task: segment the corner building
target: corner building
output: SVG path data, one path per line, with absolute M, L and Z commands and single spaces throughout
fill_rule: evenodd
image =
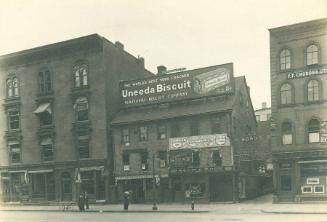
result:
M 270 29 L 270 48 L 272 121 L 271 125 L 272 135 L 272 150 L 274 166 L 274 185 L 275 189 L 274 202 L 280 202 L 295 201 L 295 202 L 315 200 L 326 200 L 327 194 L 327 142 L 326 137 L 327 127 L 327 92 L 326 88 L 327 84 L 327 19 L 322 19 Z
M 117 201 L 122 201 L 124 191 L 131 191 L 131 200 L 135 202 L 184 202 L 193 199 L 200 202 L 215 201 L 237 201 L 244 198 L 250 198 L 256 195 L 255 181 L 257 177 L 253 175 L 252 163 L 253 147 L 245 145 L 241 139 L 256 131 L 256 121 L 245 77 L 233 77 L 233 64 L 225 64 L 167 74 L 164 66 L 158 66 L 158 75 L 154 77 L 121 83 L 123 108 L 117 114 L 111 123 L 114 146 L 114 169 Z M 155 92 L 158 84 L 175 85 L 190 81 L 189 87 L 185 86 L 163 92 Z M 138 92 L 138 96 L 129 97 L 122 93 L 127 89 Z M 153 93 L 149 93 L 151 88 L 155 89 Z
M 125 51 L 123 45 L 118 42 L 114 44 L 96 34 L 5 55 L 0 57 L 0 100 L 2 104 L 0 108 L 0 150 L 1 194 L 2 200 L 13 202 L 18 201 L 33 202 L 56 201 L 74 201 L 79 193 L 86 191 L 89 195 L 90 201 L 109 201 L 111 197 L 112 178 L 112 159 L 111 138 L 108 124 L 119 108 L 120 103 L 117 97 L 119 80 L 126 80 L 149 76 L 152 74 L 144 69 L 144 58 L 136 58 Z

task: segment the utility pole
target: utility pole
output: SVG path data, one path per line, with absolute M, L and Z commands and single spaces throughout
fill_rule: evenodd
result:
M 153 197 L 153 205 L 152 210 L 158 210 L 158 208 L 156 202 L 156 185 L 155 170 L 155 154 L 153 154 L 152 159 L 152 164 L 153 180 L 153 188 L 154 192 Z

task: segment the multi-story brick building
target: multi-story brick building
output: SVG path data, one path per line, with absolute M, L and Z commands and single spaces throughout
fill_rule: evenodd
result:
M 275 197 L 274 201 L 278 202 L 287 201 L 316 200 L 326 199 L 327 195 L 326 187 L 327 165 L 327 142 L 326 137 L 327 127 L 327 92 L 326 88 L 327 82 L 327 19 L 322 19 L 291 25 L 270 29 L 270 48 L 272 121 L 272 146 L 274 166 L 274 177 Z
M 74 199 L 80 191 L 87 191 L 91 200 L 110 200 L 110 183 L 112 161 L 111 140 L 108 124 L 119 108 L 120 102 L 117 97 L 119 81 L 149 76 L 152 74 L 144 69 L 144 58 L 136 58 L 125 51 L 122 44 L 118 42 L 114 44 L 99 35 L 95 34 L 87 36 L 5 55 L 0 57 L 0 100 L 2 104 L 0 108 L 0 155 L 2 196 L 4 201 L 48 201 L 52 200 L 61 201 Z
M 226 64 L 168 74 L 165 74 L 165 67 L 159 65 L 157 77 L 150 78 L 133 81 L 122 82 L 122 100 L 125 106 L 116 116 L 112 122 L 112 127 L 114 146 L 114 170 L 116 182 L 117 199 L 122 200 L 124 191 L 132 190 L 132 201 L 152 201 L 156 196 L 158 201 L 184 201 L 190 198 L 195 198 L 199 201 L 233 201 L 255 195 L 252 188 L 246 184 L 253 184 L 256 178 L 248 178 L 252 170 L 252 157 L 254 148 L 245 144 L 242 139 L 256 131 L 256 121 L 245 77 L 233 77 L 233 64 Z

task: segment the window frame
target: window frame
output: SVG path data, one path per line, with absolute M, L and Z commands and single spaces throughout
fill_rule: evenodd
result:
M 192 121 L 191 119 L 189 123 L 190 125 L 190 136 L 196 136 L 200 135 L 200 121 L 197 119 L 192 119 Z
M 39 71 L 38 75 L 39 89 L 39 93 L 40 95 L 44 95 L 51 94 L 53 91 L 52 73 L 51 72 L 48 68 L 43 68 Z
M 139 141 L 144 142 L 144 141 L 148 141 L 149 137 L 149 126 L 145 125 L 141 125 L 143 126 L 139 126 Z M 144 129 L 146 130 L 142 132 L 142 129 Z
M 8 130 L 11 131 L 15 131 L 20 130 L 21 124 L 20 115 L 20 111 L 17 109 L 9 109 L 8 111 L 7 109 L 7 114 Z M 16 117 L 15 123 L 16 123 L 19 125 L 15 128 L 13 128 L 12 125 L 13 123 L 12 118 L 15 117 Z M 12 115 L 10 114 L 14 112 L 18 112 L 17 113 L 16 115 Z
M 90 136 L 88 132 L 79 132 L 77 136 L 77 143 L 78 155 L 79 159 L 90 159 L 91 157 L 91 149 L 90 145 L 91 140 Z M 81 155 L 81 151 L 85 151 L 86 147 L 87 149 L 87 156 L 85 156 Z
M 287 120 L 286 120 L 282 122 L 281 127 L 281 141 L 282 145 L 292 145 L 293 143 L 293 134 L 294 136 L 293 128 L 294 130 L 293 123 L 291 121 Z M 290 143 L 286 143 L 285 141 L 287 137 L 284 136 L 290 136 L 291 140 L 291 142 Z M 290 130 L 288 127 L 285 131 L 284 126 L 284 124 L 290 124 Z
M 292 176 L 290 175 L 280 175 L 280 190 L 283 192 L 291 192 L 293 188 L 292 185 Z M 286 177 L 290 180 L 287 182 L 291 182 L 289 184 L 289 189 L 283 189 L 283 179 L 281 178 L 286 178 Z
M 315 79 L 309 79 L 306 84 L 306 98 L 308 103 L 312 103 L 319 102 L 321 99 L 321 89 L 322 85 L 320 81 L 318 79 L 314 78 Z M 312 89 L 312 94 L 313 98 L 309 98 L 310 95 L 309 90 L 310 89 Z M 314 86 L 309 86 L 310 82 L 311 84 L 312 82 L 316 82 L 316 85 Z M 315 99 L 315 94 L 318 97 L 316 98 Z
M 303 185 L 305 186 L 301 186 L 301 192 L 304 194 L 308 194 L 311 193 L 309 194 L 313 193 L 313 186 L 307 185 Z M 305 188 L 310 188 L 310 191 L 304 191 L 304 189 L 307 189 Z
M 10 144 L 8 142 L 8 146 L 10 155 L 10 163 L 13 164 L 20 164 L 22 161 L 22 154 L 21 145 L 19 141 L 13 141 L 16 143 Z M 15 152 L 16 153 L 20 154 L 19 155 L 19 160 L 17 161 L 13 161 L 13 149 L 17 149 L 18 150 L 19 148 L 19 151 Z
M 7 99 L 16 98 L 20 96 L 20 82 L 17 76 L 13 74 L 9 74 L 5 82 L 6 86 L 6 97 Z M 8 85 L 8 80 L 10 83 L 10 85 Z M 14 83 L 16 82 L 16 86 Z M 14 81 L 15 79 L 16 81 Z
M 287 70 L 290 70 L 292 67 L 292 54 L 290 49 L 286 48 L 285 48 L 281 50 L 279 54 L 279 70 L 283 71 Z M 284 54 L 287 52 L 288 52 L 288 54 Z M 289 66 L 286 65 L 290 64 L 289 65 Z
M 305 51 L 306 66 L 314 66 L 319 64 L 320 57 L 319 52 L 320 54 L 320 49 L 317 43 L 311 43 L 306 46 Z M 316 51 L 310 51 L 310 52 L 308 51 L 310 47 L 314 47 L 312 46 L 316 47 Z M 308 62 L 309 56 L 310 54 L 311 59 L 310 63 Z M 314 55 L 316 55 L 316 60 L 315 62 Z
M 293 104 L 294 97 L 293 95 L 294 89 L 291 83 L 287 82 L 283 82 L 285 83 L 282 83 L 279 89 L 279 94 L 280 104 L 281 106 L 285 106 Z M 289 89 L 287 90 L 283 90 L 284 85 L 285 86 L 288 85 L 289 87 Z M 286 102 L 283 102 L 284 101 Z
M 163 140 L 167 139 L 167 125 L 163 123 L 159 123 L 157 126 L 157 137 L 159 140 Z
M 141 170 L 144 171 L 148 170 L 148 152 L 140 152 L 140 158 L 141 162 L 140 160 L 141 164 Z
M 318 194 L 324 194 L 325 192 L 325 186 L 323 185 L 314 185 L 313 188 L 313 193 Z M 316 189 L 316 187 L 318 187 L 322 188 L 322 191 L 321 192 L 317 192 Z
M 73 70 L 73 80 L 74 88 L 79 88 L 88 87 L 89 85 L 89 67 L 87 63 L 83 61 L 79 61 L 74 65 Z
M 89 99 L 86 97 L 79 97 L 77 98 L 76 98 L 74 106 L 75 110 L 75 117 L 77 122 L 89 121 Z M 80 107 L 84 107 L 83 106 L 87 108 L 85 109 L 80 109 Z M 81 116 L 86 116 L 86 118 L 81 118 Z M 84 114 L 81 112 L 85 112 Z M 81 101 L 78 101 L 79 100 Z
M 161 151 L 163 150 L 159 151 L 158 155 L 159 157 L 159 166 L 160 168 L 164 168 L 167 167 L 167 151 Z
M 128 128 L 122 128 L 121 131 L 121 144 L 125 144 L 123 145 L 128 146 L 130 145 L 130 129 Z M 127 135 L 126 133 L 127 131 Z
M 311 144 L 320 143 L 321 138 L 320 134 L 321 126 L 320 128 L 321 121 L 317 118 L 314 117 L 310 119 L 307 124 L 307 132 L 308 144 Z M 316 120 L 318 123 L 319 129 L 316 129 L 314 130 L 311 129 L 309 128 L 313 126 L 310 126 L 310 122 Z M 318 139 L 319 137 L 318 141 L 310 141 L 310 135 L 313 134 L 318 134 Z

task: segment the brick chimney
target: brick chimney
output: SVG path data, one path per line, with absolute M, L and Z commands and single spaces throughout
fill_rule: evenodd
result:
M 167 72 L 167 68 L 163 65 L 159 65 L 161 66 L 157 66 L 157 75 L 163 75 Z

